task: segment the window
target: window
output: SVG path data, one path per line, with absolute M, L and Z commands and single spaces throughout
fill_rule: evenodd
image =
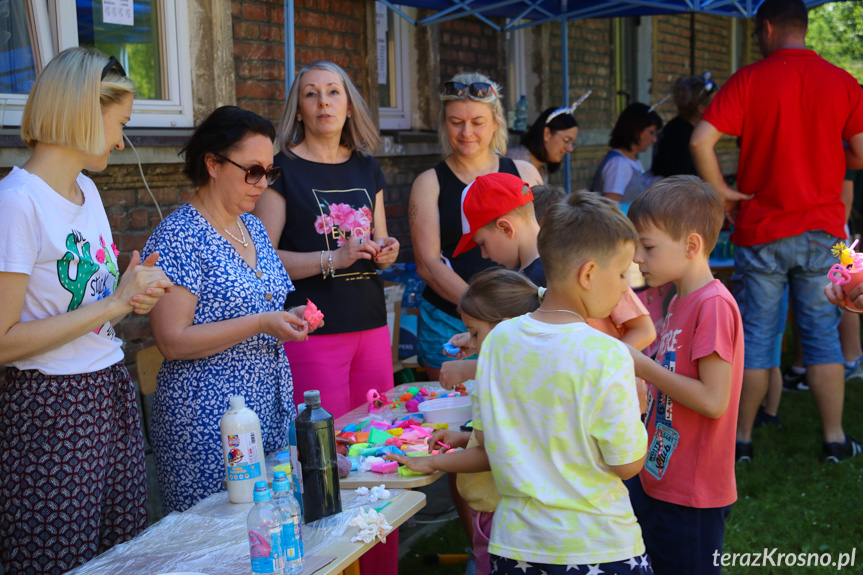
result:
M 731 72 L 733 73 L 746 64 L 748 60 L 747 53 L 750 45 L 748 41 L 749 35 L 747 32 L 747 21 L 741 18 L 731 18 Z
M 528 88 L 527 67 L 527 61 L 528 57 L 526 37 L 526 29 L 506 30 L 507 78 L 506 92 L 504 102 L 507 113 L 507 121 L 509 129 L 513 129 L 515 120 L 515 107 L 521 96 L 526 95 L 530 106 L 529 111 L 528 126 L 532 125 L 530 120 L 536 117 L 541 110 L 537 109 L 536 102 L 531 102 L 533 93 Z
M 81 0 L 57 2 L 46 0 L 0 0 L 0 121 L 4 125 L 19 125 L 28 93 L 38 71 L 56 54 L 67 48 L 75 46 L 93 47 L 116 57 L 136 84 L 137 90 L 130 127 L 188 127 L 193 125 L 191 98 L 191 78 L 188 48 L 189 42 L 186 3 L 181 0 Z
M 412 125 L 410 87 L 413 83 L 409 63 L 411 48 L 409 23 L 380 2 L 376 2 L 376 22 L 378 77 L 378 105 L 381 130 L 409 130 Z M 399 8 L 413 18 L 413 9 Z

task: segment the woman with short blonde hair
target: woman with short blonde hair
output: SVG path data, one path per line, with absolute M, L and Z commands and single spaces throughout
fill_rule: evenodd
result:
M 140 419 L 133 384 L 123 362 L 122 342 L 116 337 L 115 326 L 128 312 L 147 313 L 172 284 L 158 266 L 156 253 L 142 263 L 136 251 L 121 279 L 118 268 L 118 253 L 97 188 L 81 171 L 104 171 L 112 150 L 124 148 L 122 129 L 131 117 L 134 85 L 116 59 L 81 47 L 64 51 L 48 63 L 32 87 L 23 116 L 22 137 L 32 150 L 31 158 L 0 181 L 0 351 L 0 365 L 8 366 L 5 384 L 0 387 L 0 478 L 0 559 L 7 575 L 66 572 L 146 528 L 146 473 Z

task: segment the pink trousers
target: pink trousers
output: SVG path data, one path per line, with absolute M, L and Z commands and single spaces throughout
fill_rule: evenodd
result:
M 372 330 L 328 335 L 311 335 L 306 342 L 285 342 L 284 347 L 290 363 L 294 389 L 294 404 L 303 403 L 303 392 L 317 388 L 321 393 L 322 406 L 337 418 L 365 402 L 367 391 L 372 388 L 382 392 L 393 389 L 392 351 L 388 326 L 383 326 Z M 360 575 L 398 575 L 398 529 L 387 536 L 387 544 L 379 543 L 360 559 Z
M 477 575 L 489 575 L 491 571 L 490 555 L 488 549 L 494 512 L 482 512 L 471 509 L 470 514 L 473 526 L 473 539 L 472 543 Z

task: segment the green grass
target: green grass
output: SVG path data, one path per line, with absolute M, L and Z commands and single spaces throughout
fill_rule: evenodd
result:
M 755 458 L 751 464 L 737 466 L 738 499 L 727 522 L 724 553 L 754 553 L 776 547 L 778 553 L 832 553 L 835 561 L 839 553 L 850 553 L 857 546 L 855 566 L 841 572 L 863 573 L 863 457 L 836 465 L 822 464 L 820 421 L 810 393 L 792 394 L 785 393 L 779 411 L 783 428 L 757 429 L 754 436 Z M 428 554 L 457 552 L 468 544 L 458 519 L 445 524 L 435 533 L 418 541 L 400 563 L 401 573 L 446 574 L 463 574 L 465 565 L 435 566 L 423 564 L 423 557 Z M 863 384 L 847 385 L 844 421 L 846 432 L 863 440 Z M 768 575 L 836 572 L 834 567 L 738 567 L 724 567 L 723 574 L 734 575 L 754 573 Z
M 465 571 L 465 563 L 445 565 L 427 561 L 427 557 L 439 554 L 460 554 L 471 545 L 459 519 L 457 518 L 443 524 L 438 530 L 429 535 L 421 537 L 415 541 L 410 550 L 399 562 L 399 573 L 414 575 L 463 575 Z

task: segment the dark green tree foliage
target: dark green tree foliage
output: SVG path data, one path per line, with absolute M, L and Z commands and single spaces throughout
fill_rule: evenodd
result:
M 809 11 L 809 29 L 807 37 L 807 45 L 833 64 L 845 69 L 863 83 L 863 2 L 856 0 L 855 1 L 837 2 L 823 5 Z

